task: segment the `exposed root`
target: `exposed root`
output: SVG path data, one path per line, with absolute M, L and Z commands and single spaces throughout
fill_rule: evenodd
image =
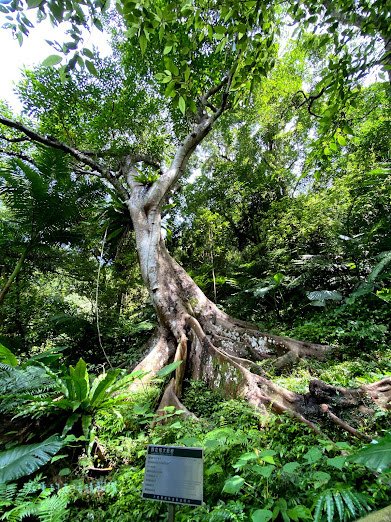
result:
M 181 324 L 183 329 L 178 335 L 176 350 L 173 342 L 168 341 L 167 331 L 161 329 L 155 339 L 154 348 L 136 368 L 150 371 L 151 375 L 145 379 L 150 381 L 155 372 L 173 359 L 184 361 L 177 369 L 175 375 L 166 388 L 158 409 L 160 417 L 165 406 L 173 406 L 184 411 L 186 416 L 196 418 L 180 401 L 185 373 L 194 379 L 203 379 L 209 387 L 222 390 L 226 397 L 243 397 L 265 414 L 270 410 L 279 413 L 286 413 L 296 420 L 305 424 L 316 433 L 324 435 L 318 425 L 326 418 L 352 435 L 367 440 L 371 440 L 339 416 L 346 410 L 354 420 L 353 412 L 368 407 L 368 401 L 381 407 L 386 408 L 390 406 L 391 394 L 391 379 L 387 378 L 380 382 L 350 390 L 329 385 L 318 380 L 310 382 L 308 395 L 302 395 L 283 388 L 270 381 L 256 362 L 273 356 L 278 367 L 284 367 L 303 357 L 315 357 L 322 360 L 332 348 L 298 341 L 284 337 L 266 334 L 248 328 L 240 321 L 228 322 L 227 316 L 221 312 L 217 314 L 213 322 L 203 317 L 199 319 L 187 311 L 176 325 Z
M 175 393 L 178 398 L 180 398 L 182 394 L 182 390 L 186 367 L 187 353 L 187 342 L 188 340 L 185 334 L 182 334 L 180 341 L 178 344 L 177 349 L 175 355 L 174 361 L 182 361 L 182 364 L 176 369 L 175 376 Z
M 164 423 L 166 419 L 159 419 L 159 417 L 163 417 L 167 414 L 163 409 L 170 406 L 174 406 L 177 410 L 181 410 L 184 412 L 183 415 L 185 417 L 190 417 L 196 419 L 198 418 L 184 406 L 177 396 L 175 392 L 175 379 L 173 378 L 167 386 L 165 390 L 157 410 L 157 418 L 155 423 L 160 422 Z
M 371 442 L 372 438 L 360 432 L 334 414 L 330 411 L 330 407 L 326 404 L 321 404 L 321 410 L 336 424 L 349 433 L 356 437 Z
M 362 388 L 380 408 L 387 409 L 391 409 L 391 378 L 387 377 L 377 382 L 367 385 L 363 386 Z
M 164 329 L 159 328 L 152 337 L 148 343 L 147 348 L 147 353 L 143 360 L 132 370 L 135 371 L 142 371 L 146 373 L 142 378 L 133 383 L 130 388 L 132 392 L 136 391 L 142 386 L 151 382 L 157 372 L 170 362 L 175 352 L 175 346 L 173 342 L 169 340 L 168 333 Z
M 261 355 L 261 358 L 265 358 L 269 355 L 283 357 L 288 351 L 296 358 L 315 358 L 321 360 L 334 349 L 333 347 L 300 341 L 283 336 L 272 334 L 264 333 L 254 328 L 254 325 L 226 317 L 229 319 L 216 319 L 217 328 L 221 327 L 228 337 L 240 338 L 241 341 Z

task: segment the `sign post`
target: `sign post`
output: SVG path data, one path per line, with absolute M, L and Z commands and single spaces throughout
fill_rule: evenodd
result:
M 168 503 L 168 521 L 173 522 L 175 518 L 175 504 L 181 504 L 197 506 L 202 505 L 203 499 L 203 452 L 202 448 L 189 448 L 174 446 L 148 445 L 142 496 L 144 499 L 167 502 Z

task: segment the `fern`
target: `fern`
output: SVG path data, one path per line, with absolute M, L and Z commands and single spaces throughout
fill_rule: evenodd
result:
M 12 505 L 13 500 L 15 496 L 17 490 L 17 486 L 14 482 L 10 484 L 0 484 L 0 508 L 5 507 Z
M 30 480 L 23 485 L 21 489 L 18 490 L 15 500 L 16 503 L 19 504 L 27 501 L 30 497 L 40 491 L 39 495 L 41 495 L 45 489 L 45 484 L 43 483 L 43 479 L 42 474 L 37 474 L 34 479 Z
M 40 365 L 14 366 L 3 365 L 0 366 L 0 388 L 2 392 L 0 396 L 0 412 L 11 414 L 20 414 L 20 412 L 25 406 L 33 401 L 45 400 L 59 389 L 59 384 L 47 370 Z
M 53 495 L 42 501 L 37 505 L 35 513 L 38 517 L 41 522 L 62 522 L 67 519 L 68 515 L 67 505 L 69 500 L 64 496 L 57 495 Z
M 4 484 L 0 485 L 0 494 L 5 500 L 1 503 L 0 501 L 0 507 L 12 507 L 2 515 L 1 520 L 6 520 L 10 522 L 17 522 L 29 517 L 37 518 L 41 522 L 62 522 L 68 519 L 68 512 L 67 507 L 69 500 L 69 492 L 64 488 L 57 494 L 53 494 L 53 489 L 45 486 L 41 475 L 37 475 L 34 479 L 27 482 L 23 485 L 22 489 L 17 492 L 17 484 Z
M 26 503 L 19 505 L 7 512 L 2 516 L 2 520 L 7 520 L 10 522 L 17 522 L 23 520 L 23 518 L 30 517 L 34 515 L 36 510 L 36 506 L 34 502 L 26 502 Z
M 315 504 L 314 517 L 314 522 L 320 522 L 324 521 L 331 522 L 345 522 L 349 520 L 354 520 L 358 515 L 360 516 L 365 514 L 371 509 L 367 501 L 366 497 L 362 494 L 349 488 L 337 487 L 328 489 L 319 495 Z

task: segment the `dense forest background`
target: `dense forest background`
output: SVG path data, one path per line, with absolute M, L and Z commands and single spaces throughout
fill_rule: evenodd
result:
M 143 59 L 125 43 L 121 21 L 112 14 L 113 57 L 101 59 L 97 50 L 86 49 L 79 63 L 70 44 L 71 67 L 56 69 L 56 58 L 32 70 L 27 70 L 16 89 L 24 107 L 21 116 L 15 116 L 5 100 L 0 103 L 2 126 L 0 136 L 0 405 L 3 421 L 0 430 L 0 512 L 3 520 L 75 521 L 80 520 L 165 520 L 166 505 L 140 499 L 147 443 L 201 446 L 205 449 L 205 505 L 199 508 L 178 507 L 176 520 L 333 521 L 354 520 L 388 505 L 390 478 L 389 410 L 363 399 L 358 409 L 338 418 L 342 407 L 335 398 L 334 409 L 315 421 L 316 431 L 291 416 L 256 410 L 240 396 L 233 398 L 222 389 L 185 377 L 181 399 L 187 411 L 166 405 L 158 422 L 155 414 L 167 381 L 180 363 L 175 362 L 158 371 L 149 384 L 138 386 L 144 372 L 130 373 L 148 351 L 150 341 L 160 324 L 140 271 L 134 231 L 125 203 L 105 179 L 78 163 L 63 149 L 38 143 L 3 121 L 17 120 L 29 128 L 35 126 L 52 144 L 63 142 L 87 153 L 100 147 L 113 169 L 117 155 L 134 142 L 133 124 L 143 130 L 137 136 L 148 155 L 172 147 L 194 122 L 189 96 L 172 97 L 174 109 L 143 80 Z M 273 53 L 274 67 L 213 125 L 213 131 L 204 138 L 162 208 L 162 234 L 169 251 L 211 301 L 229 315 L 256 325 L 263 332 L 333 347 L 322 360 L 301 358 L 257 361 L 257 371 L 278 385 L 305 396 L 310 382 L 320 380 L 356 406 L 354 391 L 381 380 L 387 392 L 391 373 L 390 327 L 391 313 L 391 208 L 389 83 L 379 68 L 347 88 L 340 86 L 338 102 L 329 91 L 313 94 L 330 60 L 331 44 L 306 26 L 298 38 L 284 33 Z M 159 179 L 152 164 L 136 169 L 135 180 L 147 190 Z M 166 61 L 168 79 L 176 73 Z

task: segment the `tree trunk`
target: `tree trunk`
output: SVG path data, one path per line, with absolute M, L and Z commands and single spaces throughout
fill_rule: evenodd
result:
M 323 358 L 330 352 L 331 347 L 299 341 L 280 336 L 262 333 L 253 325 L 230 317 L 209 300 L 186 272 L 169 254 L 160 233 L 161 217 L 156 208 L 145 211 L 132 202 L 129 207 L 133 222 L 142 276 L 147 286 L 158 318 L 159 326 L 149 345 L 148 352 L 136 369 L 149 372 L 143 382 L 150 380 L 157 371 L 174 360 L 183 361 L 170 382 L 161 401 L 160 409 L 171 404 L 189 413 L 180 401 L 184 377 L 204 380 L 210 388 L 219 389 L 227 398 L 243 397 L 266 414 L 268 408 L 279 413 L 286 412 L 319 432 L 316 423 L 326 419 L 355 435 L 362 435 L 339 417 L 343 411 L 368 407 L 368 402 L 387 407 L 391 396 L 391 378 L 378 384 L 354 390 L 346 390 L 329 386 L 319 381 L 313 381 L 310 385 L 308 394 L 302 395 L 286 390 L 267 379 L 257 362 L 273 357 L 278 368 L 288 367 L 301 357 Z
M 157 371 L 173 360 L 183 360 L 167 388 L 161 402 L 161 407 L 169 404 L 184 408 L 180 401 L 184 376 L 203 380 L 212 388 L 219 388 L 228 397 L 244 397 L 252 404 L 265 412 L 269 408 L 277 412 L 286 412 L 318 431 L 315 423 L 324 420 L 331 421 L 354 435 L 364 436 L 342 418 L 347 409 L 350 420 L 356 413 L 370 415 L 376 407 L 389 408 L 391 397 L 391 378 L 353 390 L 333 387 L 316 380 L 310 383 L 309 392 L 303 395 L 286 390 L 267 379 L 257 362 L 273 358 L 278 368 L 288 367 L 301 357 L 323 358 L 331 351 L 329 347 L 260 332 L 251 324 L 231 318 L 207 298 L 181 266 L 176 263 L 168 253 L 161 235 L 161 207 L 184 172 L 191 154 L 209 133 L 218 119 L 229 107 L 228 101 L 232 79 L 237 65 L 236 61 L 231 71 L 217 84 L 201 97 L 195 121 L 186 137 L 181 141 L 167 169 L 163 169 L 161 163 L 148 155 L 137 153 L 122 157 L 119 171 L 113 172 L 87 154 L 58 141 L 42 136 L 21 124 L 1 117 L 0 123 L 22 132 L 32 141 L 63 150 L 110 183 L 122 201 L 126 202 L 133 223 L 142 276 L 147 287 L 157 315 L 159 326 L 149 345 L 148 353 L 136 368 L 149 372 L 143 380 L 150 380 Z M 139 172 L 135 166 L 139 162 L 158 171 L 158 176 L 154 183 L 144 185 L 139 182 Z M 1 294 L 3 299 L 6 292 L 19 271 L 27 254 L 26 250 Z
M 22 253 L 12 273 L 9 277 L 5 284 L 0 293 L 0 306 L 2 305 L 4 300 L 6 296 L 9 291 L 12 284 L 18 275 L 27 257 L 30 248 L 26 248 Z

